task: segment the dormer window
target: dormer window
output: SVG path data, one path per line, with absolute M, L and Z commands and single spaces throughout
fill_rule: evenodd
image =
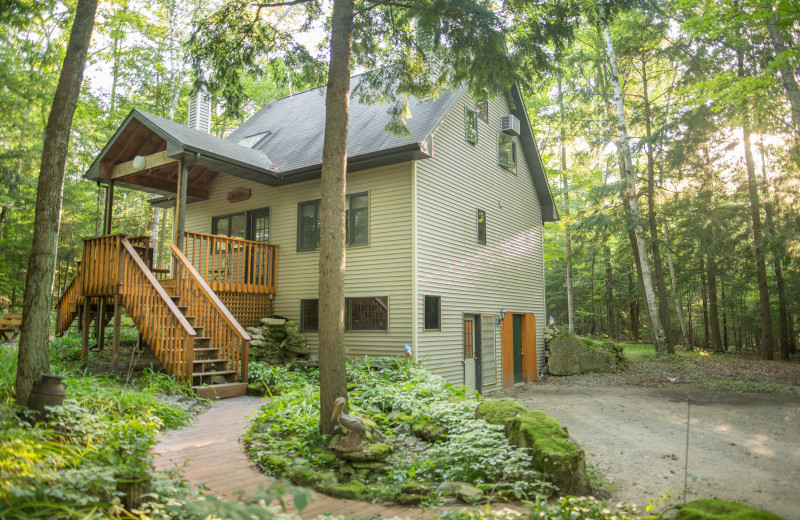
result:
M 272 133 L 269 130 L 264 132 L 256 133 L 242 139 L 237 143 L 241 146 L 249 148 L 254 148 L 258 144 L 266 137 Z

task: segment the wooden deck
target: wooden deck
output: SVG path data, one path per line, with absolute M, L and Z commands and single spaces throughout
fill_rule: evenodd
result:
M 156 456 L 155 467 L 160 470 L 178 469 L 192 486 L 205 486 L 207 494 L 213 494 L 230 500 L 253 497 L 261 486 L 267 486 L 274 481 L 251 467 L 239 439 L 250 421 L 249 417 L 264 401 L 259 398 L 243 396 L 213 403 L 210 409 L 198 417 L 196 421 L 187 428 L 166 432 L 154 449 Z M 338 499 L 314 493 L 312 502 L 301 514 L 301 518 L 308 519 L 325 514 L 352 516 L 360 518 L 390 518 L 395 516 L 412 519 L 432 518 L 431 514 L 420 508 L 398 507 Z M 450 507 L 436 510 L 458 509 Z

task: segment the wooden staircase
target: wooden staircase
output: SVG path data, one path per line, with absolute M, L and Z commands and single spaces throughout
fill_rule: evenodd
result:
M 123 234 L 84 239 L 83 258 L 77 274 L 57 304 L 56 334 L 62 334 L 78 316 L 82 316 L 81 325 L 84 329 L 83 354 L 87 357 L 88 327 L 92 317 L 103 327 L 113 316 L 118 329 L 116 305 L 125 308 L 145 340 L 170 374 L 190 381 L 198 396 L 206 398 L 239 396 L 247 393 L 249 336 L 176 246 L 171 245 L 176 277 L 172 279 L 157 279 L 145 263 L 141 248 L 134 248 Z M 101 302 L 115 301 L 115 305 L 101 304 Z M 118 351 L 118 338 L 114 346 L 114 352 Z
M 238 371 L 229 369 L 229 359 L 221 357 L 220 348 L 212 347 L 212 337 L 204 335 L 204 326 L 197 324 L 197 317 L 188 315 L 189 305 L 181 305 L 181 297 L 178 293 L 174 279 L 164 279 L 159 281 L 167 294 L 171 297 L 173 301 L 195 331 L 193 354 L 192 387 L 200 398 L 227 398 L 246 394 L 247 388 L 246 382 L 238 382 Z

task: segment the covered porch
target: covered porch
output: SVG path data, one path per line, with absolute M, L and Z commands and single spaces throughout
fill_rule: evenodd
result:
M 112 319 L 114 323 L 113 355 L 116 360 L 121 309 L 125 308 L 142 336 L 170 373 L 190 380 L 199 391 L 213 387 L 213 395 L 239 395 L 246 384 L 249 336 L 243 327 L 256 325 L 262 317 L 273 315 L 273 298 L 277 290 L 277 245 L 262 241 L 185 230 L 186 205 L 208 199 L 209 186 L 222 173 L 276 186 L 281 178 L 269 169 L 266 157 L 258 152 L 159 117 L 133 110 L 96 158 L 85 177 L 106 187 L 103 224 L 100 236 L 83 238 L 83 250 L 78 272 L 57 303 L 56 333 L 62 333 L 78 318 L 83 337 L 83 357 L 88 356 L 89 323 L 93 320 L 100 349 L 104 338 L 102 331 Z M 154 265 L 154 244 L 150 236 L 132 236 L 114 233 L 114 191 L 119 186 L 151 193 L 159 207 L 172 211 L 174 233 L 163 239 L 170 249 L 162 266 Z M 257 235 L 265 240 L 268 234 Z

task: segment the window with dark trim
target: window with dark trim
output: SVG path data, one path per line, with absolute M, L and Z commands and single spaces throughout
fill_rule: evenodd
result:
M 252 210 L 231 214 L 212 217 L 211 233 L 214 235 L 251 240 L 265 243 L 269 243 L 269 235 L 270 207 Z
M 212 234 L 215 235 L 228 237 L 245 239 L 246 235 L 246 217 L 244 212 L 239 213 L 213 217 L 212 218 Z
M 304 332 L 318 332 L 318 307 L 319 299 L 301 299 L 300 320 L 300 330 Z
M 477 143 L 478 139 L 478 113 L 474 110 L 468 109 L 470 108 L 465 108 L 465 137 L 467 141 L 473 143 Z
M 368 192 L 347 195 L 345 204 L 346 212 L 346 245 L 367 245 L 369 241 L 369 197 Z M 297 251 L 309 251 L 319 248 L 320 240 L 320 224 L 321 220 L 320 209 L 320 199 L 298 203 L 297 238 Z
M 486 218 L 486 211 L 479 209 L 477 211 L 477 237 L 478 243 L 486 245 L 486 225 L 487 227 Z
M 424 298 L 424 330 L 441 330 L 441 296 L 426 296 Z
M 483 97 L 476 101 L 476 107 L 478 115 L 483 120 L 488 123 L 488 94 L 484 93 Z
M 388 297 L 383 296 L 381 297 L 367 297 L 345 298 L 345 312 L 346 316 L 345 331 L 388 331 Z
M 514 172 L 516 172 L 516 145 L 512 136 L 498 132 L 498 161 L 501 166 Z
M 346 202 L 346 245 L 364 245 L 368 244 L 369 234 L 369 209 L 368 192 L 348 195 Z
M 302 251 L 313 250 L 319 248 L 320 234 L 320 200 L 317 200 L 298 203 L 297 238 L 297 250 Z

